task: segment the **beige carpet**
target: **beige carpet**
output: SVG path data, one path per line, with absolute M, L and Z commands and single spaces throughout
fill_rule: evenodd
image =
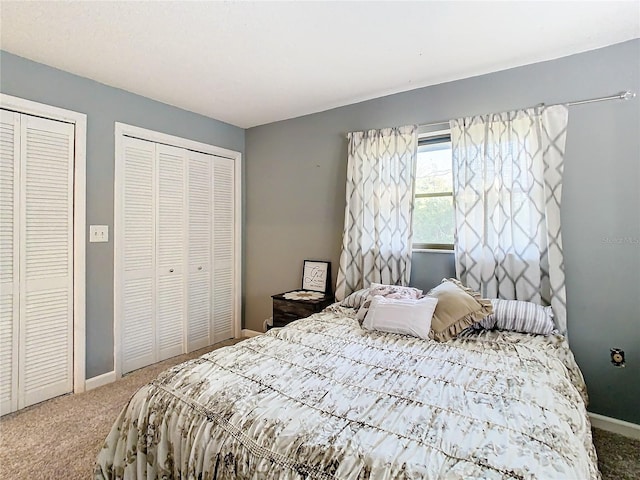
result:
M 640 480 L 640 440 L 633 440 L 617 434 L 594 428 L 593 431 L 594 442 L 598 455 L 598 462 L 603 480 Z
M 238 342 L 231 340 L 186 355 L 182 355 L 136 371 L 113 383 L 81 394 L 59 397 L 5 416 L 0 419 L 0 478 L 9 480 L 90 479 L 96 456 L 114 420 L 133 393 L 141 386 L 157 376 L 164 369 L 217 348 Z M 594 428 L 594 442 L 598 451 L 599 465 L 604 480 L 640 480 L 640 442 Z
M 28 480 L 71 480 L 91 478 L 95 459 L 115 419 L 134 392 L 169 367 L 204 354 L 217 348 L 234 344 L 241 340 L 230 340 L 187 354 L 178 356 L 133 372 L 115 382 L 84 393 L 61 396 L 0 418 L 0 479 L 15 480 L 23 479 Z

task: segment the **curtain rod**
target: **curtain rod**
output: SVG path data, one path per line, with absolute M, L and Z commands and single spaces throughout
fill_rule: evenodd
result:
M 571 106 L 611 100 L 628 100 L 636 97 L 636 93 L 629 91 L 625 91 L 614 95 L 589 99 L 570 102 L 566 103 L 567 106 Z M 449 121 L 441 121 L 425 124 L 421 124 L 417 126 L 421 127 L 429 127 L 438 125 L 449 124 Z M 537 106 L 546 106 L 542 103 Z M 558 105 L 557 103 L 552 105 Z
M 578 105 L 603 101 L 614 100 L 618 99 L 623 100 L 628 100 L 635 97 L 637 93 L 629 91 L 625 91 L 619 93 L 615 95 L 608 96 L 589 99 L 570 102 L 567 103 L 568 106 Z

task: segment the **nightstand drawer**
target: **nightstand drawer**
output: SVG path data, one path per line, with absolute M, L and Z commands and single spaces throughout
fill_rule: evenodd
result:
M 291 322 L 299 319 L 304 317 L 291 313 L 281 312 L 275 312 L 274 310 L 273 317 L 273 327 L 279 327 L 284 326 Z
M 327 296 L 317 299 L 295 300 L 284 298 L 284 295 L 288 292 L 272 296 L 273 304 L 273 327 L 282 327 L 293 321 L 304 318 L 321 311 L 334 301 L 333 296 Z
M 288 314 L 298 316 L 298 318 L 303 318 L 310 315 L 315 312 L 315 305 L 300 302 L 273 298 L 273 309 L 274 315 L 279 314 Z

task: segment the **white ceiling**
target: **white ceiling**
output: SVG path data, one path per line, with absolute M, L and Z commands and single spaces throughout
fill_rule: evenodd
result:
M 9 52 L 113 86 L 245 128 L 320 111 L 389 94 L 573 54 L 640 37 L 640 1 L 510 1 L 328 2 L 186 2 L 14 2 L 2 0 L 0 4 L 1 25 L 0 48 Z

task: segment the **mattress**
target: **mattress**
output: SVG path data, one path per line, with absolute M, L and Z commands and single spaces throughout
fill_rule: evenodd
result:
M 134 394 L 115 422 L 95 463 L 95 478 L 155 479 L 160 478 L 236 479 L 534 479 L 600 479 L 586 409 L 586 390 L 583 378 L 562 335 L 541 336 L 497 331 L 466 332 L 446 344 L 402 335 L 362 330 L 352 309 L 335 305 L 318 314 L 171 368 Z

